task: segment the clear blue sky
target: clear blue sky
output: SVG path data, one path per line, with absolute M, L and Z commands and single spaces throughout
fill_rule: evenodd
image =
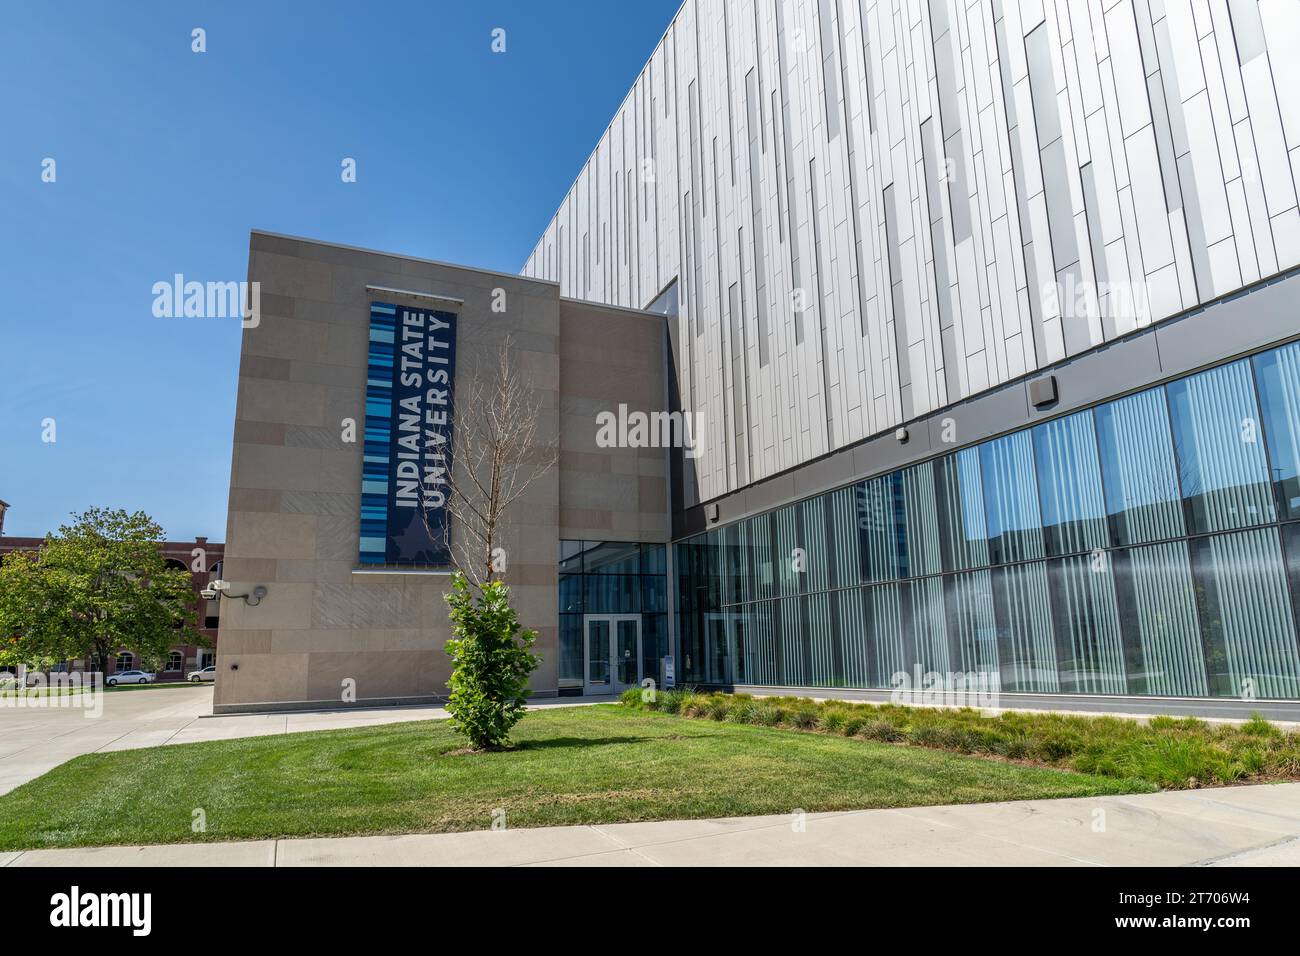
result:
M 201 281 L 245 278 L 249 229 L 257 228 L 513 272 L 522 264 L 675 12 L 679 0 L 521 0 L 517 2 L 304 2 L 209 1 L 8 3 L 0 22 L 0 499 L 11 502 L 5 535 L 41 535 L 92 504 L 146 510 L 172 538 L 224 539 L 240 328 L 234 320 L 153 318 L 151 286 L 179 272 Z M 358 160 L 358 183 L 340 182 L 342 157 Z M 207 29 L 207 53 L 191 52 L 192 28 Z M 506 30 L 506 54 L 491 53 L 491 30 Z M 57 182 L 40 181 L 44 158 L 56 159 Z M 55 419 L 56 442 L 42 442 L 42 419 Z

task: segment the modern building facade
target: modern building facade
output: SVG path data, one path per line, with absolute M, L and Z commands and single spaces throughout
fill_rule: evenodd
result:
M 1285 0 L 1110 0 L 955 3 L 938 0 L 686 0 L 527 261 L 524 274 L 559 281 L 562 293 L 635 307 L 670 301 L 675 396 L 708 438 L 675 487 L 675 636 L 680 680 L 755 687 L 883 688 L 899 673 L 995 672 L 1004 692 L 1299 698 L 1297 495 L 1297 336 L 1300 140 L 1300 6 Z
M 254 605 L 229 597 L 223 606 L 215 699 L 217 712 L 438 700 L 446 696 L 450 668 L 444 645 L 451 633 L 443 596 L 448 589 L 448 565 L 417 551 L 410 560 L 386 560 L 403 545 L 394 529 L 394 490 L 405 453 L 402 400 L 394 396 L 407 348 L 422 338 L 405 334 L 421 316 L 435 316 L 455 358 L 453 390 L 465 395 L 494 368 L 503 342 L 540 400 L 536 445 L 557 447 L 558 461 L 510 510 L 502 546 L 506 579 L 524 625 L 537 630 L 542 666 L 533 676 L 532 691 L 539 696 L 611 690 L 634 683 L 668 653 L 666 626 L 667 450 L 600 443 L 596 421 L 602 410 L 663 408 L 665 399 L 665 320 L 659 315 L 562 299 L 555 283 L 257 232 L 251 235 L 249 281 L 259 283 L 261 315 L 243 331 L 224 571 L 232 596 L 265 586 L 267 594 Z M 573 617 L 572 580 L 588 596 L 583 621 L 604 639 L 586 643 Z M 664 607 L 642 625 L 642 594 Z M 460 461 L 472 457 L 461 434 Z M 593 653 L 595 669 L 585 666 L 584 650 Z
M 1141 709 L 1139 698 L 1204 700 L 1226 713 L 1300 700 L 1300 216 L 1296 186 L 1300 165 L 1300 7 L 1286 0 L 1032 0 L 961 4 L 939 0 L 688 0 L 678 12 L 518 277 L 254 232 L 249 277 L 262 285 L 262 320 L 243 334 L 226 577 L 269 590 L 260 606 L 228 605 L 222 623 L 217 708 L 231 710 L 330 703 L 379 702 L 445 695 L 445 567 L 390 558 L 398 400 L 390 394 L 395 332 L 429 314 L 454 327 L 457 381 L 505 332 L 538 379 L 560 465 L 526 503 L 506 576 L 547 660 L 532 683 L 535 694 L 607 692 L 653 679 L 751 689 L 872 696 L 933 673 L 991 676 L 1007 703 L 1075 698 L 1079 705 Z M 680 413 L 689 448 L 601 440 L 601 415 Z M 365 420 L 364 443 L 341 441 L 346 422 Z

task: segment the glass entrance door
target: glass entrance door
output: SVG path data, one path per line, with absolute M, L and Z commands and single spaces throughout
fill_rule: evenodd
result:
M 633 614 L 619 615 L 586 615 L 584 642 L 584 689 L 586 694 L 618 694 L 630 687 L 639 686 L 642 676 L 642 641 L 640 616 Z

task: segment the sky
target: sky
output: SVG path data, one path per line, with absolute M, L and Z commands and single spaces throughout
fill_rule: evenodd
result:
M 517 273 L 672 18 L 680 0 L 369 1 L 66 2 L 6 4 L 0 19 L 0 500 L 9 502 L 5 536 L 41 536 L 92 505 L 146 511 L 162 525 L 167 538 L 224 540 L 240 335 L 238 319 L 155 318 L 153 285 L 178 273 L 201 282 L 246 279 L 249 230 L 258 229 Z M 342 182 L 343 159 L 356 160 L 356 183 Z M 493 30 L 504 29 L 505 53 L 493 53 Z M 205 30 L 206 52 L 193 51 L 195 28 Z

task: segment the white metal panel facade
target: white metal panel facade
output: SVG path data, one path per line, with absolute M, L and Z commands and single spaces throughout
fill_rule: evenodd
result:
M 686 0 L 528 260 L 524 275 L 559 281 L 563 295 L 642 309 L 676 278 L 680 282 L 679 375 L 683 405 L 703 423 L 704 455 L 695 462 L 700 501 L 719 496 L 1300 263 L 1296 178 L 1300 171 L 1300 2 L 1281 0 Z

